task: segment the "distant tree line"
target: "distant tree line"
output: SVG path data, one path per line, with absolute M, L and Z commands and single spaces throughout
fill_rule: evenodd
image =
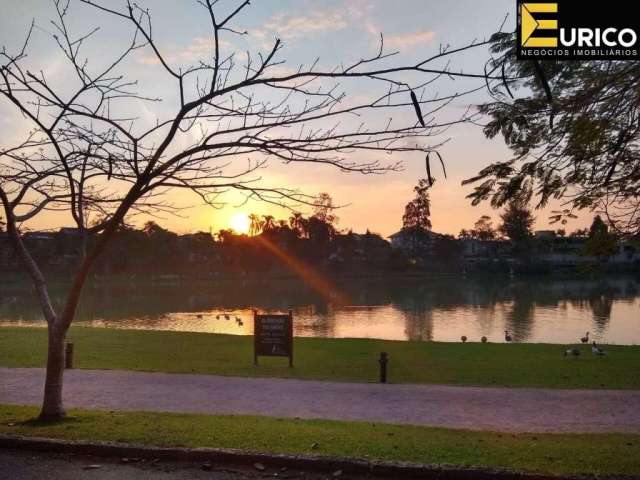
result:
M 368 231 L 361 235 L 337 227 L 338 219 L 332 199 L 328 194 L 321 194 L 318 201 L 309 215 L 294 211 L 288 218 L 277 218 L 272 215 L 249 214 L 249 234 L 237 232 L 232 229 L 222 229 L 217 232 L 198 232 L 180 235 L 163 227 L 155 221 L 148 221 L 141 228 L 121 223 L 114 233 L 112 241 L 93 268 L 94 274 L 196 274 L 241 273 L 291 270 L 293 264 L 298 269 L 330 269 L 337 272 L 347 269 L 387 269 L 392 263 L 391 245 L 381 235 Z M 80 260 L 84 240 L 90 245 L 96 238 L 85 239 L 74 229 L 64 229 L 59 232 L 28 232 L 24 237 L 38 259 L 50 269 L 69 270 Z M 6 248 L 11 243 L 5 242 L 0 248 Z
M 457 237 L 433 232 L 431 220 L 430 183 L 422 178 L 414 188 L 414 198 L 407 203 L 402 220 L 403 226 L 400 232 L 403 242 L 393 246 L 379 234 L 368 231 L 363 235 L 337 227 L 339 220 L 335 213 L 336 208 L 330 195 L 323 192 L 310 215 L 295 211 L 287 218 L 277 218 L 272 215 L 249 214 L 249 234 L 221 228 L 217 233 L 199 232 L 182 235 L 169 230 L 150 220 L 140 228 L 124 224 L 119 226 L 111 243 L 94 267 L 94 274 L 201 274 L 288 271 L 292 268 L 325 269 L 335 273 L 360 271 L 365 272 L 394 270 L 403 271 L 426 269 L 430 271 L 457 271 L 463 259 L 463 250 L 460 239 L 508 244 L 508 251 L 501 247 L 500 252 L 525 259 L 535 252 L 544 252 L 545 246 L 534 238 L 533 226 L 535 219 L 527 204 L 519 200 L 510 200 L 500 217 L 501 223 L 495 227 L 491 216 L 482 215 L 470 229 L 462 229 Z M 31 245 L 35 257 L 51 268 L 67 270 L 79 259 L 87 241 L 73 229 L 63 229 L 59 233 L 33 232 L 25 234 L 25 241 Z M 552 232 L 557 239 L 575 239 L 582 242 L 581 254 L 605 259 L 615 253 L 620 237 L 600 216 L 596 216 L 590 228 L 576 230 L 569 234 L 562 228 Z M 0 217 L 0 233 L 4 230 Z M 89 245 L 96 239 L 89 237 Z
M 491 216 L 483 215 L 475 222 L 473 229 L 462 229 L 458 236 L 458 240 L 475 240 L 483 242 L 501 241 L 510 243 L 510 253 L 521 258 L 525 258 L 536 250 L 544 250 L 544 246 L 536 244 L 533 230 L 535 218 L 526 198 L 516 196 L 507 201 L 503 212 L 500 216 L 502 222 L 495 228 Z M 408 249 L 429 251 L 433 253 L 431 260 L 442 259 L 453 262 L 459 255 L 459 244 L 451 243 L 452 235 L 432 234 L 431 207 L 429 190 L 433 185 L 433 180 L 420 179 L 414 189 L 415 196 L 405 207 L 403 218 L 403 231 L 409 239 Z M 563 227 L 551 233 L 561 239 L 566 237 L 584 241 L 583 247 L 579 250 L 580 254 L 605 259 L 616 252 L 618 242 L 624 238 L 629 239 L 636 243 L 637 236 L 623 235 L 600 216 L 596 215 L 589 229 L 577 229 L 568 235 Z M 551 217 L 552 223 L 559 222 L 563 225 L 567 224 L 569 218 L 578 218 L 574 214 L 568 211 L 557 212 Z

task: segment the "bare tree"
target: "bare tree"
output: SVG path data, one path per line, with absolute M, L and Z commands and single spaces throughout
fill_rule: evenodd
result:
M 466 92 L 443 96 L 426 96 L 426 88 L 438 80 L 465 77 L 484 82 L 485 75 L 456 71 L 447 63 L 451 55 L 486 44 L 478 41 L 456 49 L 442 47 L 436 55 L 412 65 L 393 65 L 395 52 L 385 52 L 383 40 L 374 56 L 330 69 L 319 68 L 319 61 L 287 71 L 280 57 L 282 42 L 277 39 L 268 51 L 246 56 L 241 63 L 237 52 L 225 52 L 222 36 L 242 35 L 233 24 L 249 5 L 249 1 L 198 0 L 194 8 L 202 8 L 210 24 L 211 55 L 186 70 L 174 67 L 155 41 L 149 11 L 125 0 L 118 9 L 112 2 L 93 0 L 53 0 L 52 39 L 64 56 L 68 72 L 63 85 L 54 85 L 44 66 L 29 65 L 28 50 L 38 30 L 33 23 L 23 44 L 13 53 L 5 47 L 0 54 L 0 96 L 29 126 L 19 143 L 0 146 L 0 195 L 7 227 L 16 250 L 32 280 L 48 326 L 48 356 L 41 418 L 56 419 L 64 416 L 62 397 L 65 336 L 74 318 L 84 283 L 95 261 L 126 217 L 172 211 L 178 207 L 168 202 L 167 191 L 187 189 L 211 206 L 221 205 L 221 195 L 233 189 L 247 198 L 284 205 L 314 204 L 314 197 L 294 189 L 264 184 L 258 172 L 275 160 L 288 164 L 327 164 L 347 173 L 380 174 L 401 168 L 397 161 L 353 161 L 349 155 L 360 150 L 373 156 L 387 154 L 427 154 L 439 145 L 427 145 L 428 137 L 442 134 L 450 124 L 467 120 L 474 112 L 467 111 L 454 121 L 437 123 L 434 115 Z M 53 307 L 42 272 L 21 237 L 22 224 L 48 211 L 66 211 L 84 237 L 83 256 L 74 273 L 66 302 L 60 311 Z M 159 99 L 145 97 L 127 71 L 127 61 L 143 50 L 151 54 L 157 68 L 173 82 L 178 103 L 171 117 L 149 122 L 130 114 L 133 105 L 152 104 Z M 71 7 L 86 9 L 98 18 L 121 22 L 132 31 L 128 46 L 109 60 L 84 56 L 85 47 L 93 40 L 98 28 L 78 35 L 70 30 Z M 381 89 L 380 95 L 362 101 L 362 96 L 348 96 L 336 82 L 341 80 L 367 81 Z M 392 119 L 392 113 L 413 108 L 422 114 L 414 121 L 404 125 Z M 416 80 L 411 85 L 402 78 L 410 76 Z

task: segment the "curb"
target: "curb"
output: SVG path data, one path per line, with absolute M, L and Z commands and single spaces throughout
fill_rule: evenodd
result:
M 200 463 L 247 465 L 258 463 L 274 468 L 285 467 L 292 469 L 331 473 L 340 470 L 346 474 L 364 474 L 375 476 L 397 478 L 413 478 L 447 480 L 565 480 L 610 479 L 630 480 L 634 477 L 622 476 L 561 476 L 482 468 L 465 468 L 442 465 L 425 465 L 401 462 L 368 461 L 325 456 L 272 454 L 249 452 L 232 449 L 158 447 L 137 445 L 82 441 L 69 441 L 45 438 L 4 435 L 0 435 L 0 448 L 29 450 L 42 452 L 87 455 L 102 457 L 135 458 Z

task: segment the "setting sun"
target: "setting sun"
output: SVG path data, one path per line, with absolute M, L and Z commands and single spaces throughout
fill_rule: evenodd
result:
M 243 212 L 238 212 L 233 215 L 230 220 L 229 225 L 235 232 L 243 234 L 248 234 L 250 227 L 250 220 L 247 214 Z

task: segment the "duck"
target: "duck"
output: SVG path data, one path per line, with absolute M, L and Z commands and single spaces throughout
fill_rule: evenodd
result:
M 220 314 L 216 315 L 216 319 L 219 320 L 220 319 L 220 315 L 218 315 Z
M 482 343 L 487 343 L 488 340 L 486 336 L 482 336 L 481 339 Z
M 464 343 L 466 343 L 467 339 L 467 336 L 463 335 L 462 337 L 461 335 L 461 341 Z
M 198 314 L 197 313 L 196 318 L 201 319 L 203 318 L 203 315 L 202 314 Z
M 581 353 L 579 349 L 574 347 L 574 348 L 567 349 L 564 353 L 564 355 L 565 357 L 570 356 L 576 357 L 580 356 Z
M 512 341 L 512 337 L 506 329 L 505 332 L 505 340 L 506 342 L 510 342 Z
M 587 331 L 585 336 L 581 338 L 581 343 L 584 344 L 588 343 L 589 341 L 589 331 L 588 333 Z
M 595 341 L 592 342 L 592 347 L 591 349 L 593 354 L 597 356 L 602 356 L 606 355 L 606 351 L 598 347 Z
M 225 320 L 229 320 L 230 319 L 230 315 L 228 314 L 224 314 L 224 316 Z

